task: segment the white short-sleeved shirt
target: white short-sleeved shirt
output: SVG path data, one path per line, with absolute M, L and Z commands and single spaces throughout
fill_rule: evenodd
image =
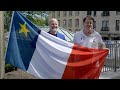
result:
M 101 44 L 105 44 L 104 43 L 100 34 L 94 30 L 94 31 L 90 36 L 86 36 L 83 31 L 83 30 L 80 31 L 74 34 L 73 43 L 79 44 L 79 45 L 91 48 L 94 48 L 98 49 L 98 48 Z

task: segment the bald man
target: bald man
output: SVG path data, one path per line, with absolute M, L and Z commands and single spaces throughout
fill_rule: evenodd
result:
M 49 22 L 49 27 L 50 29 L 48 33 L 53 35 L 64 40 L 65 40 L 65 36 L 62 34 L 58 32 L 59 27 L 58 24 L 59 24 L 57 19 L 56 18 L 52 18 Z

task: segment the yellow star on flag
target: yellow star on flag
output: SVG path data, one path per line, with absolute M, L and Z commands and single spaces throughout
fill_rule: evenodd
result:
M 22 24 L 24 25 L 20 24 L 21 28 L 19 32 L 20 33 L 24 33 L 27 38 L 27 33 L 30 32 L 26 27 L 26 23 Z

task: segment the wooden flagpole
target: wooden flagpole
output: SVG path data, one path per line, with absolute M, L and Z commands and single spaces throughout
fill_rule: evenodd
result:
M 3 79 L 4 78 L 5 68 L 4 54 L 4 46 L 5 48 L 4 39 L 4 16 L 3 11 L 0 11 L 0 79 Z

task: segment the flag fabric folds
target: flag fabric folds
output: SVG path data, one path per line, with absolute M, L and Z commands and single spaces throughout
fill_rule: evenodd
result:
M 109 51 L 105 49 L 94 49 L 81 46 L 65 41 L 50 34 L 46 32 L 41 30 L 24 16 L 23 14 L 17 11 L 14 11 L 12 17 L 11 22 L 10 33 L 7 48 L 5 58 L 6 63 L 12 64 L 12 65 L 21 69 L 39 78 L 44 79 L 98 79 L 102 68 L 106 59 L 106 57 Z

